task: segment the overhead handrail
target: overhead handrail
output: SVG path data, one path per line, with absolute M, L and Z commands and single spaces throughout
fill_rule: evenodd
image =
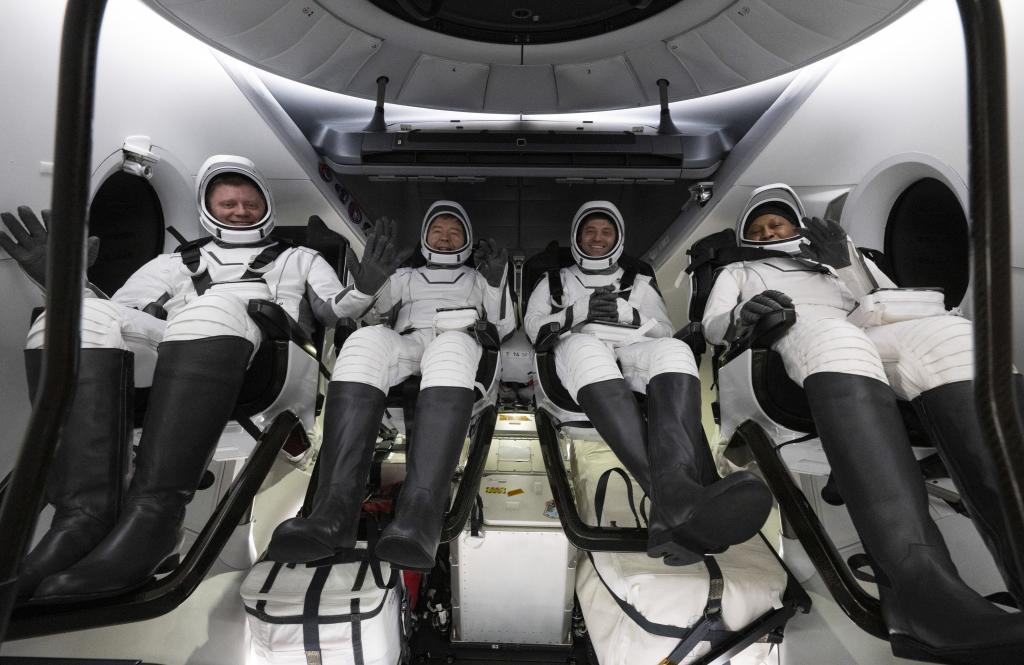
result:
M 1024 575 L 1024 441 L 1013 398 L 1012 362 L 1013 358 L 1011 275 L 1006 59 L 1004 30 L 1000 3 L 989 0 L 958 0 L 967 54 L 970 204 L 972 224 L 975 369 L 975 402 L 985 445 L 996 464 L 999 489 L 998 496 L 1004 507 L 1004 532 L 1010 543 L 1019 577 Z
M 47 244 L 46 297 L 47 323 L 45 331 L 41 381 L 7 492 L 0 507 L 0 528 L 5 544 L 0 549 L 0 643 L 4 640 L 16 597 L 18 568 L 30 540 L 42 505 L 47 475 L 57 447 L 60 432 L 69 414 L 78 372 L 80 328 L 85 261 L 86 213 L 89 190 L 96 63 L 99 37 L 106 0 L 81 0 L 66 4 L 62 36 L 59 73 L 50 225 Z
M 246 513 L 275 461 L 284 443 L 297 428 L 302 429 L 301 421 L 289 410 L 278 415 L 260 437 L 254 450 L 183 560 L 169 575 L 135 590 L 113 597 L 88 601 L 22 605 L 15 609 L 8 631 L 8 638 L 18 639 L 145 620 L 160 616 L 175 609 L 189 597 L 203 580 Z

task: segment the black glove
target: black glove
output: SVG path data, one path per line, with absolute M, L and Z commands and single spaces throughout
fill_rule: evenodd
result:
M 816 217 L 803 219 L 804 226 L 800 234 L 810 242 L 801 245 L 800 256 L 839 269 L 851 266 L 847 237 L 846 233 L 838 222 L 831 220 L 825 220 Z
M 754 296 L 741 307 L 739 317 L 726 337 L 733 342 L 741 340 L 750 335 L 757 324 L 764 316 L 777 311 L 794 310 L 793 302 L 789 296 L 779 291 L 773 290 L 767 290 Z
M 589 299 L 587 319 L 594 321 L 606 321 L 617 323 L 618 317 L 617 294 L 614 293 L 614 287 L 609 285 L 596 288 Z
M 348 271 L 352 274 L 356 289 L 364 294 L 373 295 L 380 289 L 401 263 L 402 259 L 397 256 L 394 239 L 396 231 L 394 222 L 385 218 L 376 221 L 373 231 L 368 234 L 362 260 L 360 262 L 350 246 L 347 251 L 347 259 Z
M 505 274 L 508 260 L 508 251 L 504 248 L 499 249 L 493 238 L 481 240 L 473 254 L 476 268 L 485 278 L 490 286 L 499 287 Z
M 0 217 L 11 235 L 0 231 L 0 245 L 11 257 L 15 259 L 30 278 L 41 285 L 45 284 L 46 267 L 47 229 L 38 219 L 32 209 L 26 206 L 19 206 L 17 210 L 21 221 L 9 212 L 0 213 Z M 42 210 L 43 221 L 48 225 L 50 220 L 49 210 Z

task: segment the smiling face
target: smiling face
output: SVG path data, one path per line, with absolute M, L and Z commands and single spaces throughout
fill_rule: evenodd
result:
M 751 241 L 762 242 L 781 240 L 792 238 L 798 234 L 798 228 L 791 221 L 780 215 L 772 213 L 767 213 L 758 216 L 747 226 L 744 232 L 744 239 Z
M 588 257 L 595 258 L 604 256 L 610 253 L 617 242 L 618 234 L 616 226 L 609 218 L 596 216 L 588 219 L 579 227 L 577 242 L 582 252 Z
M 466 243 L 466 235 L 462 222 L 454 216 L 442 214 L 434 218 L 429 225 L 426 236 L 426 243 L 429 248 L 441 252 L 452 252 L 462 249 Z
M 219 183 L 214 186 L 208 195 L 207 206 L 211 214 L 221 223 L 229 226 L 240 227 L 247 227 L 258 223 L 265 215 L 267 211 L 267 204 L 258 188 L 250 184 L 235 184 Z

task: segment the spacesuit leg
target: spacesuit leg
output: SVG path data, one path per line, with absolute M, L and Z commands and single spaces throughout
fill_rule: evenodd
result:
M 378 557 L 402 568 L 425 570 L 433 567 L 449 497 L 451 479 L 465 441 L 474 401 L 473 385 L 482 350 L 478 342 L 464 332 L 450 331 L 442 333 L 427 345 L 421 360 L 421 386 L 416 405 L 415 425 L 417 432 L 407 456 L 407 468 L 395 518 L 384 531 L 376 547 Z
M 386 405 L 386 395 L 389 388 L 408 377 L 423 348 L 419 335 L 402 336 L 384 325 L 358 329 L 346 341 L 336 361 L 332 379 L 328 385 L 324 416 L 323 438 L 318 461 L 317 484 L 310 515 L 285 520 L 275 529 L 268 548 L 268 559 L 282 562 L 302 563 L 325 558 L 341 550 L 353 548 L 356 543 L 358 522 L 373 451 Z
M 821 441 L 842 496 L 876 572 L 883 618 L 889 631 L 893 651 L 897 656 L 948 663 L 1010 663 L 1024 660 L 1024 616 L 1003 612 L 962 582 L 939 531 L 929 514 L 927 496 L 891 387 L 879 380 L 862 375 L 833 372 L 815 372 L 806 377 L 804 385 Z
M 754 536 L 765 522 L 772 505 L 772 495 L 762 480 L 748 471 L 739 471 L 719 479 L 701 424 L 701 388 L 695 361 L 689 346 L 673 338 L 662 338 L 619 347 L 617 351 L 627 383 L 646 390 L 648 417 L 648 455 L 651 472 L 651 515 L 648 553 L 657 557 L 676 544 L 696 553 L 717 553 Z
M 158 349 L 158 359 L 135 470 L 124 511 L 111 531 L 91 553 L 66 571 L 44 579 L 36 595 L 42 598 L 100 597 L 119 593 L 146 582 L 176 547 L 187 503 L 191 500 L 235 404 L 250 359 L 260 339 L 260 331 L 246 313 L 246 303 L 228 294 L 207 293 L 190 303 L 167 322 L 164 338 Z
M 896 323 L 869 329 L 865 332 L 877 345 L 891 383 L 898 396 L 911 400 L 928 430 L 967 507 L 971 517 L 994 557 L 1010 592 L 1020 603 L 1024 603 L 1024 591 L 1004 525 L 1005 516 L 999 496 L 998 470 L 988 455 L 975 409 L 973 390 L 973 334 L 971 321 L 959 317 L 941 316 Z M 1024 398 L 1019 389 L 1017 395 L 1018 405 Z
M 162 336 L 163 321 L 106 300 L 85 299 L 82 313 L 82 345 L 75 393 L 57 452 L 51 465 L 46 488 L 46 500 L 55 507 L 55 514 L 48 531 L 23 561 L 19 575 L 18 594 L 23 597 L 31 595 L 42 579 L 69 567 L 88 554 L 113 527 L 119 511 L 126 479 L 132 430 L 133 392 L 133 354 L 125 337 L 125 331 L 147 326 L 154 337 Z M 41 374 L 42 344 L 45 328 L 45 314 L 31 326 L 25 357 L 30 396 L 35 398 Z M 153 321 L 134 325 L 131 319 L 142 317 Z

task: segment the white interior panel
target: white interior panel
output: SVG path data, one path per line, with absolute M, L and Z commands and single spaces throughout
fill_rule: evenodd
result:
M 508 108 L 518 105 L 523 113 L 542 112 L 557 105 L 558 95 L 553 68 L 547 65 L 527 66 L 493 65 L 490 69 L 490 73 L 483 106 L 485 110 Z
M 422 54 L 399 93 L 398 101 L 402 103 L 412 103 L 409 99 L 430 107 L 444 107 L 452 98 L 464 100 L 463 105 L 472 108 L 482 109 L 490 66 L 480 64 L 453 61 Z
M 559 65 L 554 68 L 558 91 L 558 107 L 567 110 L 581 108 L 599 108 L 606 107 L 614 100 L 632 100 L 627 105 L 643 105 L 644 97 L 635 76 L 624 57 L 619 56 L 591 63 Z
M 357 30 L 351 29 L 344 41 L 337 45 L 333 53 L 328 57 L 314 70 L 310 72 L 304 81 L 329 89 L 344 88 L 348 87 L 353 78 L 371 57 L 377 54 L 382 45 L 381 40 Z

